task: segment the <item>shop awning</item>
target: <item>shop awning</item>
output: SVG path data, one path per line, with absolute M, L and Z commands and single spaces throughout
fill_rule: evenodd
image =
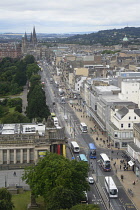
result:
M 131 167 L 132 166 L 134 165 L 133 161 L 130 160 L 128 163 Z

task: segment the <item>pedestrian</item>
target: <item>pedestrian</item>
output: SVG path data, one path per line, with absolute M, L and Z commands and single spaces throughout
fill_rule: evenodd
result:
M 120 166 L 120 171 L 121 169 L 121 164 Z
M 114 167 L 115 167 L 116 163 L 115 161 L 114 163 Z
M 16 176 L 16 172 L 14 171 L 13 175 Z
M 118 151 L 117 154 L 118 156 Z
M 133 181 L 133 185 L 135 185 L 135 181 Z
M 124 177 L 125 176 L 121 175 L 121 179 L 123 182 Z

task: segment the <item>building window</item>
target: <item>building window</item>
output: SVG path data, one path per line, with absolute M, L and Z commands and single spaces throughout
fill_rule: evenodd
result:
M 123 128 L 123 124 L 121 124 L 121 128 Z
M 118 134 L 116 132 L 114 136 L 117 137 L 118 137 Z
M 136 116 L 133 118 L 136 119 Z
M 130 115 L 129 118 L 130 119 L 131 119 Z
M 127 142 L 122 142 L 122 147 L 127 147 Z
M 130 122 L 128 125 L 129 129 L 131 126 Z

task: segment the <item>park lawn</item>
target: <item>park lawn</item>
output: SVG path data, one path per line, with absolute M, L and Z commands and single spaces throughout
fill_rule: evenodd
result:
M 29 191 L 27 191 L 21 194 L 13 195 L 12 196 L 12 201 L 14 204 L 15 208 L 12 209 L 14 210 L 27 210 L 27 207 L 30 202 L 30 194 L 31 192 Z M 36 200 L 36 202 L 41 206 L 37 209 L 41 210 L 45 210 L 44 203 L 44 201 L 42 197 L 38 197 Z

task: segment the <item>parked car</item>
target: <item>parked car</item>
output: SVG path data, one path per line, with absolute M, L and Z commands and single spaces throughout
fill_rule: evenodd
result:
M 88 180 L 89 184 L 94 184 L 94 180 L 93 177 L 88 177 Z

